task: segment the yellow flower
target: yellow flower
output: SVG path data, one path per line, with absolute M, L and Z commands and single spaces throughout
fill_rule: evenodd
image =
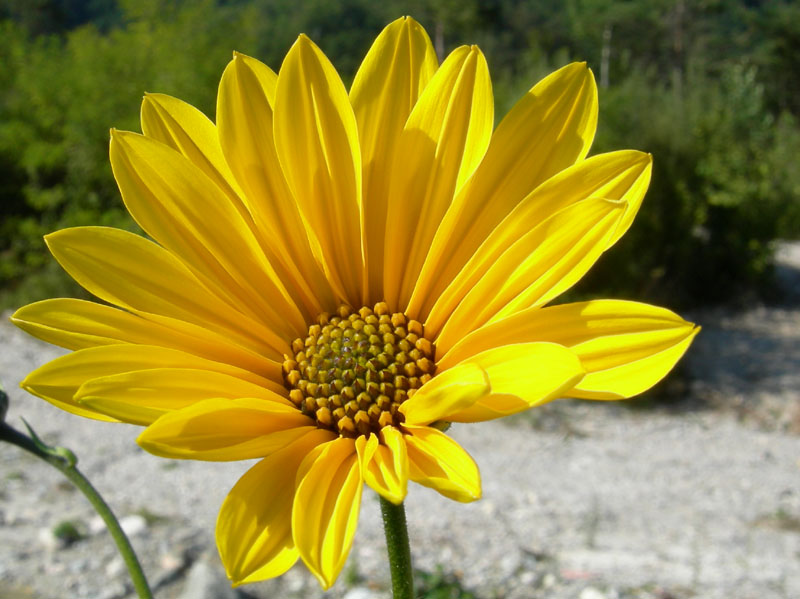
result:
M 595 79 L 584 63 L 569 64 L 532 87 L 493 132 L 493 101 L 487 64 L 478 47 L 459 47 L 439 66 L 426 32 L 408 17 L 391 23 L 378 37 L 358 71 L 349 94 L 330 62 L 306 36 L 299 36 L 277 74 L 255 59 L 236 53 L 220 80 L 216 125 L 184 101 L 158 94 L 144 96 L 141 134 L 112 131 L 109 157 L 128 212 L 154 241 L 111 227 L 77 227 L 47 235 L 47 244 L 60 264 L 86 289 L 112 306 L 73 299 L 50 299 L 21 308 L 11 319 L 34 336 L 75 351 L 30 373 L 22 387 L 73 414 L 147 426 L 137 442 L 155 455 L 206 460 L 262 459 L 241 478 L 223 503 L 217 525 L 217 545 L 230 578 L 237 584 L 278 576 L 301 558 L 325 588 L 333 584 L 352 546 L 364 482 L 387 500 L 401 503 L 410 479 L 458 501 L 473 501 L 481 495 L 479 472 L 471 457 L 441 430 L 445 422 L 476 422 L 509 415 L 563 396 L 600 400 L 628 398 L 656 384 L 684 353 L 698 329 L 666 309 L 626 301 L 604 300 L 543 307 L 575 283 L 629 227 L 650 181 L 651 156 L 633 150 L 586 157 L 598 120 Z

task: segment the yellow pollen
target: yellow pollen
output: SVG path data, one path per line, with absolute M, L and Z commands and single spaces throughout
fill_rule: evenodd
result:
M 343 305 L 332 315 L 324 312 L 309 328 L 307 337 L 295 339 L 291 344 L 293 355 L 284 355 L 283 376 L 291 401 L 307 415 L 313 418 L 318 426 L 348 437 L 354 437 L 376 433 L 385 426 L 398 426 L 404 421 L 399 406 L 432 377 L 435 371 L 435 347 L 424 335 L 423 325 L 401 313 L 391 313 L 386 303 L 380 302 L 372 308 L 363 307 L 356 311 Z

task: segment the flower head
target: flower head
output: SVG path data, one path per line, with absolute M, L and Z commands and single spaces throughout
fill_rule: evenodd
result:
M 236 53 L 221 78 L 216 124 L 182 101 L 156 93 L 144 96 L 141 134 L 113 131 L 109 156 L 127 210 L 153 241 L 118 229 L 79 226 L 46 236 L 55 259 L 85 288 L 111 306 L 72 299 L 51 299 L 21 308 L 11 319 L 31 334 L 74 351 L 30 373 L 22 387 L 73 414 L 146 426 L 137 442 L 155 455 L 206 460 L 262 459 L 231 489 L 216 524 L 218 547 L 229 576 L 236 584 L 278 576 L 301 558 L 325 588 L 333 584 L 352 546 L 364 482 L 390 502 L 402 502 L 410 479 L 460 502 L 481 497 L 479 471 L 470 456 L 440 429 L 445 422 L 476 422 L 506 416 L 563 396 L 600 400 L 628 398 L 656 384 L 684 353 L 698 329 L 666 309 L 628 301 L 602 300 L 545 307 L 574 284 L 629 227 L 649 183 L 652 157 L 632 150 L 586 157 L 597 123 L 596 89 L 591 71 L 582 63 L 569 64 L 532 87 L 495 129 L 488 65 L 478 47 L 458 47 L 439 65 L 426 32 L 408 17 L 391 23 L 378 37 L 358 71 L 349 94 L 325 55 L 304 35 L 291 47 L 278 74 L 252 58 Z

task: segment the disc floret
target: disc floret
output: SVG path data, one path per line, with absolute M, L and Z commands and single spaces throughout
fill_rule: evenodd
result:
M 399 406 L 431 379 L 435 371 L 435 347 L 424 335 L 424 325 L 400 312 L 392 313 L 386 303 L 380 301 L 373 308 L 363 307 L 356 311 L 347 305 L 340 306 L 335 315 L 324 313 L 309 327 L 308 336 L 292 341 L 292 355 L 285 355 L 283 366 L 284 381 L 293 403 L 321 427 L 348 437 L 377 433 L 385 426 L 398 426 L 404 421 Z

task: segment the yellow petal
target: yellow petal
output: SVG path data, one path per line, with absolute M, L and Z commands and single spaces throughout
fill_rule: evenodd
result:
M 625 203 L 599 199 L 591 199 L 567 207 L 521 237 L 491 264 L 482 263 L 479 256 L 468 263 L 458 277 L 437 302 L 425 326 L 435 335 L 441 323 L 447 319 L 437 339 L 437 349 L 444 353 L 462 336 L 490 320 L 496 320 L 528 307 L 543 305 L 566 290 L 579 280 L 601 255 L 616 227 L 625 207 Z
M 263 580 L 281 575 L 294 565 L 299 555 L 292 538 L 291 525 L 291 513 L 295 490 L 295 479 L 299 465 L 305 457 L 314 447 L 331 439 L 332 433 L 319 429 L 311 431 L 257 463 L 237 482 L 222 504 L 217 521 L 216 530 L 217 546 L 228 576 L 235 585 Z
M 588 374 L 567 395 L 589 399 L 619 399 L 633 396 L 646 390 L 663 378 L 687 349 L 700 328 L 667 309 L 640 303 L 620 300 L 595 300 L 537 309 L 526 310 L 507 318 L 487 325 L 466 336 L 439 361 L 438 366 L 444 368 L 470 358 L 475 354 L 494 347 L 508 344 L 535 341 L 549 341 L 568 346 L 578 357 Z
M 625 211 L 607 247 L 616 242 L 629 227 L 640 206 L 649 185 L 652 169 L 652 155 L 632 150 L 624 150 L 594 156 L 578 163 L 545 181 L 516 206 L 501 224 L 493 230 L 479 250 L 486 260 L 493 260 L 490 250 L 496 252 L 505 248 L 507 243 L 566 207 L 593 197 L 626 201 Z
M 593 75 L 584 63 L 572 63 L 547 76 L 527 92 L 504 118 L 493 135 L 489 149 L 466 195 L 481 199 L 490 210 L 507 214 L 520 200 L 541 183 L 562 170 L 583 159 L 587 154 L 595 135 L 598 113 L 597 91 Z M 502 208 L 492 205 L 495 199 L 503 204 Z
M 223 152 L 237 180 L 253 205 L 253 211 L 266 210 L 284 218 L 276 229 L 283 229 L 282 234 L 301 223 L 296 210 L 292 210 L 293 203 L 275 154 L 272 111 L 277 76 L 270 68 L 259 61 L 236 52 L 233 59 L 226 68 L 221 79 L 217 101 L 217 117 L 220 141 Z
M 606 246 L 612 245 L 628 227 L 640 205 L 650 180 L 652 160 L 651 155 L 628 150 L 599 155 L 578 163 L 544 182 L 515 207 L 511 212 L 489 235 L 473 255 L 448 289 L 440 294 L 446 296 L 438 299 L 438 304 L 428 322 L 429 330 L 435 330 L 437 321 L 449 307 L 455 305 L 455 296 L 451 297 L 457 290 L 469 288 L 510 247 L 541 223 L 567 207 L 594 197 L 626 201 L 625 212 Z M 429 310 L 436 298 L 426 300 L 425 310 Z
M 386 213 L 390 181 L 387 175 L 390 171 L 403 127 L 420 94 L 436 70 L 438 63 L 431 41 L 423 28 L 410 17 L 402 17 L 389 24 L 376 39 L 356 74 L 350 93 L 350 99 L 357 120 L 363 167 L 364 242 L 369 301 L 383 299 L 384 234 L 387 226 Z
M 274 402 L 295 409 L 289 400 L 281 395 L 286 393 L 279 384 L 271 382 L 267 388 L 227 374 L 195 368 L 154 368 L 130 371 L 94 378 L 82 384 L 75 394 L 73 399 L 81 405 L 132 424 L 148 425 L 168 412 L 181 409 L 204 400 L 214 398 L 257 398 L 265 402 Z
M 595 193 L 614 199 L 618 197 L 625 200 L 626 204 L 625 213 L 608 243 L 608 248 L 618 241 L 630 227 L 641 205 L 649 185 L 652 172 L 652 156 L 647 153 L 646 158 L 642 157 L 642 161 L 630 164 L 629 170 L 625 174 L 625 179 L 622 175 L 613 182 L 618 186 L 614 189 L 604 189 Z M 636 166 L 641 165 L 643 161 L 645 165 L 641 172 L 636 173 Z M 612 153 L 614 154 L 624 154 L 624 152 Z
M 409 463 L 409 476 L 412 481 L 434 489 L 446 497 L 461 502 L 470 502 L 481 498 L 480 472 L 474 461 L 460 445 L 445 434 L 433 428 L 409 425 L 403 425 L 407 433 L 404 437 L 406 443 Z
M 597 90 L 591 71 L 582 63 L 573 63 L 562 68 L 539 82 L 514 106 L 495 131 L 485 157 L 473 177 L 457 197 L 446 214 L 433 241 L 408 311 L 422 320 L 431 307 L 430 298 L 435 298 L 453 278 L 494 228 L 503 220 L 520 201 L 542 182 L 585 157 L 593 139 L 597 121 Z
M 168 318 L 151 315 L 133 314 L 108 306 L 92 302 L 69 298 L 56 298 L 33 303 L 19 309 L 10 318 L 11 322 L 28 333 L 47 342 L 72 350 L 123 343 L 131 343 L 156 346 L 176 349 L 215 361 L 232 364 L 274 380 L 281 380 L 280 363 L 233 343 L 230 335 L 213 333 L 204 328 Z M 274 358 L 282 360 L 282 354 L 273 351 Z M 158 318 L 158 323 L 147 319 Z
M 199 169 L 186 158 L 164 144 L 137 134 L 114 131 L 112 135 L 110 156 L 113 171 L 128 210 L 140 226 L 159 243 L 177 256 L 208 286 L 218 295 L 225 298 L 242 312 L 256 318 L 286 339 L 305 333 L 305 320 L 264 255 L 250 225 L 233 206 L 225 194 Z
M 470 363 L 456 366 L 438 374 L 429 382 L 425 384 L 400 406 L 400 411 L 404 414 L 406 423 L 426 425 L 439 420 L 448 420 L 448 416 L 467 408 L 491 391 L 489 379 L 486 374 L 479 366 Z
M 242 314 L 206 290 L 180 261 L 167 251 L 147 239 L 122 230 L 105 227 L 75 227 L 58 231 L 45 236 L 48 247 L 63 268 L 88 291 L 104 300 L 126 309 L 162 315 L 197 324 L 235 339 L 257 351 L 284 352 L 288 350 L 285 339 L 250 317 Z
M 572 396 L 590 399 L 615 399 L 631 397 L 649 389 L 666 375 L 685 352 L 700 329 L 667 309 L 634 302 L 602 300 L 580 303 L 572 308 L 563 308 L 561 312 L 569 317 L 571 326 L 566 325 L 559 335 L 570 335 L 571 347 L 581 360 L 589 374 L 570 392 Z
M 393 427 L 385 427 L 381 430 L 380 437 L 370 433 L 369 438 L 361 436 L 356 439 L 356 444 L 361 470 L 365 483 L 387 500 L 398 505 L 403 501 L 407 493 L 408 469 L 408 461 L 406 447 L 402 433 Z
M 216 126 L 203 113 L 184 101 L 164 94 L 150 93 L 144 95 L 141 110 L 141 124 L 144 135 L 171 147 L 182 154 L 207 175 L 230 199 L 245 220 L 251 216 L 242 200 L 242 194 L 223 155 Z
M 325 590 L 331 587 L 343 567 L 350 550 L 357 525 L 363 482 L 354 440 L 346 438 L 340 438 L 315 448 L 309 453 L 298 471 L 299 482 L 292 510 L 292 525 L 294 541 L 303 561 Z
M 32 303 L 17 310 L 10 318 L 11 322 L 26 332 L 46 342 L 72 350 L 129 342 L 148 344 L 152 339 L 152 335 L 148 335 L 148 329 L 160 327 L 130 313 L 108 306 L 87 301 L 70 298 L 55 298 Z
M 326 274 L 338 292 L 354 306 L 362 303 L 363 264 L 361 242 L 361 160 L 356 121 L 345 88 L 334 68 L 318 47 L 302 34 L 289 51 L 279 72 L 275 100 L 274 134 L 277 153 L 288 183 L 304 218 L 318 237 Z
M 616 240 L 630 223 L 642 201 L 650 179 L 652 160 L 650 155 L 635 151 L 625 150 L 596 156 L 581 162 L 549 179 L 530 194 L 495 228 L 470 260 L 463 272 L 473 272 L 487 269 L 512 245 L 535 227 L 560 211 L 572 205 L 594 198 L 624 201 L 625 214 L 621 218 L 606 248 Z
M 574 350 L 584 363 L 589 372 L 583 381 L 570 392 L 571 396 L 588 399 L 619 399 L 632 397 L 645 391 L 663 378 L 668 373 L 687 350 L 700 328 L 695 327 L 680 338 L 673 331 L 632 335 L 621 338 L 595 339 L 575 347 Z
M 583 378 L 585 373 L 584 367 L 574 352 L 558 343 L 520 343 L 496 347 L 468 357 L 466 363 L 477 365 L 485 372 L 491 386 L 491 392 L 461 411 L 448 415 L 447 420 L 459 422 L 478 422 L 511 415 L 563 396 Z
M 163 94 L 146 94 L 142 106 L 142 129 L 145 135 L 165 144 L 181 153 L 208 176 L 227 196 L 244 221 L 252 224 L 254 220 L 266 234 L 258 236 L 258 241 L 282 282 L 290 286 L 294 297 L 303 303 L 308 315 L 315 315 L 322 311 L 322 305 L 316 296 L 323 296 L 331 302 L 332 295 L 324 296 L 324 292 L 328 287 L 321 272 L 314 263 L 308 244 L 302 245 L 305 238 L 304 229 L 295 205 L 289 193 L 279 194 L 279 205 L 292 211 L 294 219 L 277 220 L 277 213 L 264 213 L 264 208 L 275 195 L 251 188 L 250 202 L 246 202 L 244 195 L 225 159 L 216 127 L 205 115 L 187 103 Z M 269 122 L 267 141 L 261 136 L 257 149 L 246 146 L 248 140 L 234 139 L 236 150 L 253 150 L 247 154 L 233 153 L 232 163 L 240 174 L 243 170 L 252 176 L 269 172 L 269 165 L 280 171 L 272 141 L 271 108 L 267 105 L 266 117 Z M 244 129 L 252 136 L 261 134 L 254 131 L 256 124 L 265 118 L 260 106 L 255 106 L 255 115 L 251 113 L 253 107 L 258 104 L 260 90 L 247 89 L 248 102 L 233 105 L 237 115 L 250 125 Z M 313 293 L 300 274 L 304 272 L 292 256 L 304 256 L 318 275 L 316 286 L 320 293 Z M 223 97 L 220 102 L 219 118 L 228 122 L 223 115 L 228 115 L 232 104 Z M 274 73 L 257 61 L 239 55 L 231 64 L 242 64 L 246 61 L 259 64 L 274 78 Z M 230 85 L 224 85 L 230 78 L 223 74 L 220 90 L 230 89 Z M 273 158 L 268 166 L 259 162 L 262 155 Z M 286 238 L 296 243 L 289 247 L 285 247 Z M 260 163 L 254 168 L 251 163 L 255 161 Z
M 638 212 L 650 183 L 652 172 L 652 155 L 631 150 L 624 150 L 595 156 L 580 164 L 583 168 L 576 167 L 565 172 L 565 176 L 577 178 L 581 177 L 584 183 L 598 181 L 592 189 L 592 196 L 624 200 L 626 204 L 625 213 L 618 224 L 614 234 L 610 239 L 607 248 L 616 243 L 629 228 Z M 541 194 L 546 190 L 551 194 L 559 193 L 556 189 L 559 184 L 554 176 L 550 185 L 542 185 Z
M 293 292 L 311 316 L 315 316 L 336 301 L 331 288 L 315 259 L 308 233 L 296 203 L 288 186 L 277 157 L 273 133 L 273 108 L 277 76 L 271 69 L 259 61 L 239 53 L 234 53 L 234 58 L 225 69 L 220 83 L 217 104 L 218 129 L 223 152 L 245 194 L 256 225 L 261 232 L 260 241 L 268 247 L 270 259 L 283 281 L 289 281 Z
M 214 461 L 228 461 L 249 459 L 267 456 L 282 448 L 315 429 L 315 423 L 293 406 L 261 398 L 244 398 L 230 399 L 216 398 L 199 401 L 181 409 L 165 413 L 146 428 L 137 439 L 137 443 L 145 450 L 160 457 Z
M 20 384 L 23 389 L 71 413 L 101 420 L 116 420 L 79 404 L 73 398 L 79 387 L 88 380 L 131 371 L 164 367 L 205 369 L 230 374 L 259 385 L 274 385 L 271 381 L 235 367 L 201 358 L 184 352 L 155 346 L 120 344 L 83 349 L 51 361 L 30 373 Z
M 488 145 L 493 124 L 493 104 L 490 78 L 485 59 L 478 48 L 464 46 L 453 51 L 433 77 L 420 96 L 409 117 L 400 136 L 392 170 L 385 230 L 384 298 L 391 306 L 406 307 L 432 239 L 441 220 L 456 192 L 470 176 L 480 162 Z

